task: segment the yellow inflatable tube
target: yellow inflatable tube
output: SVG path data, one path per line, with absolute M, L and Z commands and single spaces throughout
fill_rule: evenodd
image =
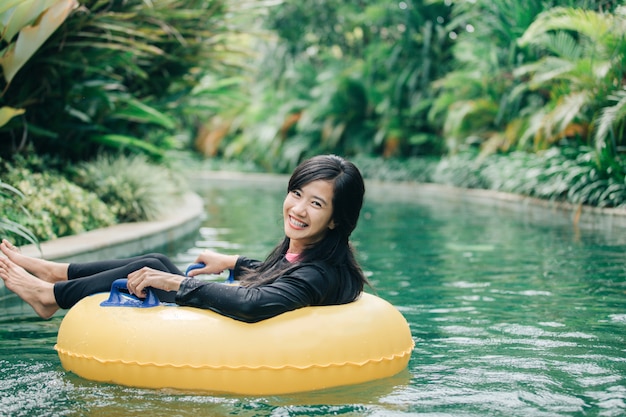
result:
M 365 292 L 357 301 L 346 305 L 302 308 L 256 323 L 245 323 L 228 318 L 208 310 L 176 306 L 161 306 L 149 308 L 101 307 L 100 303 L 108 298 L 106 293 L 85 298 L 68 311 L 60 326 L 56 348 L 64 368 L 86 379 L 138 387 L 209 391 L 251 395 L 267 395 L 309 391 L 364 382 L 395 375 L 406 367 L 414 345 L 408 325 L 403 316 L 389 303 Z

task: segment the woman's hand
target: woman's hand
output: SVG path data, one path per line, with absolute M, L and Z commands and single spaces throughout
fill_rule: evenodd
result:
M 205 249 L 196 259 L 195 262 L 205 264 L 205 266 L 201 268 L 195 269 L 189 272 L 189 276 L 194 276 L 204 274 L 220 274 L 225 270 L 234 268 L 238 258 L 238 255 L 227 255 Z
M 150 287 L 167 291 L 178 291 L 181 283 L 185 278 L 184 276 L 169 273 L 157 270 L 148 267 L 144 267 L 129 274 L 128 277 L 127 287 L 130 293 L 140 298 L 145 298 L 147 293 L 146 288 Z

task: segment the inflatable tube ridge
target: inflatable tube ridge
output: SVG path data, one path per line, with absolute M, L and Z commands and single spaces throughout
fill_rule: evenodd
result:
M 58 345 L 53 346 L 59 355 L 64 355 L 75 359 L 92 360 L 104 365 L 111 364 L 116 364 L 142 366 L 153 366 L 159 368 L 175 368 L 180 369 L 185 368 L 201 370 L 201 369 L 222 370 L 279 370 L 290 369 L 303 370 L 315 368 L 324 368 L 348 366 L 361 367 L 367 366 L 371 364 L 397 361 L 411 354 L 414 347 L 414 343 L 409 349 L 401 352 L 378 358 L 371 358 L 367 360 L 358 362 L 346 361 L 340 363 L 314 364 L 303 366 L 285 364 L 280 366 L 260 365 L 256 366 L 244 365 L 239 366 L 223 365 L 198 365 L 148 362 L 130 361 L 119 359 L 103 359 L 90 355 L 73 353 L 58 347 Z

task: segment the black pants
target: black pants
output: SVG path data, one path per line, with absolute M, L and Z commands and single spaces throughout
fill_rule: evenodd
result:
M 84 263 L 70 263 L 68 270 L 68 281 L 54 283 L 54 294 L 57 304 L 64 309 L 69 309 L 84 297 L 98 293 L 110 291 L 111 285 L 116 279 L 125 278 L 131 273 L 145 267 L 149 267 L 154 269 L 179 275 L 185 275 L 165 255 L 155 253 L 124 259 L 99 261 Z M 170 292 L 159 290 L 155 290 L 159 299 L 164 302 L 173 302 L 176 292 Z

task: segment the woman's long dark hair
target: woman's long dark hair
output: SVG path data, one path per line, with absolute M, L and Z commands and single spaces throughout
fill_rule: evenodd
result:
M 356 227 L 362 206 L 365 189 L 363 178 L 354 164 L 336 155 L 320 155 L 302 162 L 294 171 L 288 183 L 287 193 L 299 189 L 312 182 L 318 180 L 329 181 L 334 185 L 332 205 L 333 209 L 332 219 L 335 227 L 328 230 L 323 239 L 306 248 L 299 256 L 298 263 L 318 262 L 322 261 L 336 267 L 340 270 L 340 279 L 346 279 L 351 280 L 361 292 L 364 286 L 368 282 L 355 258 L 353 250 L 349 242 L 349 237 Z M 241 280 L 243 285 L 256 286 L 270 283 L 295 266 L 282 261 L 289 247 L 290 240 L 286 235 L 283 240 L 268 256 L 260 268 L 256 269 L 253 274 L 245 274 Z

